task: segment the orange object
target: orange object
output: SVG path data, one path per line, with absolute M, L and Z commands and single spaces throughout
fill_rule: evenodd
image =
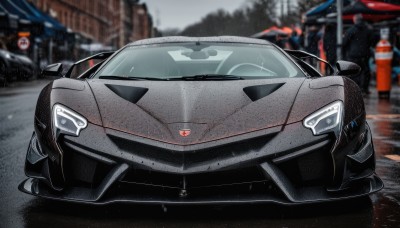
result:
M 323 40 L 321 39 L 318 43 L 319 50 L 320 54 L 320 58 L 321 58 L 325 60 L 327 59 L 326 54 L 323 47 Z M 326 68 L 326 64 L 324 62 L 320 62 L 320 72 L 324 75 L 326 76 L 327 75 Z
M 90 60 L 89 60 L 88 64 L 89 62 L 89 68 L 92 68 L 95 64 L 93 59 L 92 59 Z
M 28 37 L 32 34 L 29 32 L 18 32 L 18 36 L 21 37 Z
M 262 31 L 262 33 L 267 33 L 273 31 L 277 31 L 288 36 L 290 36 L 294 30 L 297 32 L 297 35 L 301 35 L 302 34 L 302 30 L 300 28 L 292 26 L 294 27 L 291 28 L 286 26 L 284 27 L 282 27 L 273 26 L 269 28 Z
M 379 94 L 386 93 L 389 95 L 391 90 L 391 73 L 392 69 L 391 65 L 393 56 L 392 47 L 390 43 L 386 40 L 380 40 L 377 45 L 375 50 L 376 72 L 376 87 Z

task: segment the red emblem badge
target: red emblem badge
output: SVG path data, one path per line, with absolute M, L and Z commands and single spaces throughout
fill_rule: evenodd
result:
M 183 130 L 179 130 L 179 134 L 183 137 L 186 137 L 190 135 L 191 131 L 190 129 L 181 129 Z

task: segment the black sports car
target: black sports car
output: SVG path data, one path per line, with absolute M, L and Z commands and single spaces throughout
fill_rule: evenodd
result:
M 94 59 L 101 61 L 78 76 L 72 75 L 73 67 L 61 79 L 54 80 L 43 89 L 39 97 L 34 120 L 35 128 L 26 156 L 25 173 L 30 178 L 22 182 L 19 188 L 23 192 L 51 199 L 101 204 L 115 202 L 182 204 L 269 202 L 293 204 L 335 200 L 363 196 L 380 190 L 384 185 L 375 173 L 375 159 L 371 133 L 367 123 L 362 95 L 358 87 L 349 77 L 358 73 L 360 69 L 356 64 L 340 61 L 336 64 L 336 76 L 323 76 L 303 60 L 314 56 L 301 51 L 285 51 L 264 40 L 235 37 L 168 37 L 142 40 L 130 44 L 115 53 L 101 53 L 78 62 L 72 67 Z M 43 71 L 44 75 L 59 75 L 63 64 L 52 64 Z

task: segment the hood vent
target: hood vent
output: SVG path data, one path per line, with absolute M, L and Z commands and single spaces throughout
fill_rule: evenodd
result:
M 113 85 L 109 84 L 105 84 L 109 89 L 122 98 L 126 100 L 136 104 L 146 93 L 148 90 L 148 88 L 136 87 L 129 86 Z
M 253 102 L 258 100 L 269 95 L 278 89 L 283 85 L 286 83 L 276 83 L 278 84 L 273 84 L 259 85 L 247 87 L 243 88 L 243 90 L 246 94 Z

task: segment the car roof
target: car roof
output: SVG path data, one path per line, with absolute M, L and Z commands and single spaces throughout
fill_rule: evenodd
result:
M 233 36 L 224 36 L 202 37 L 196 37 L 176 36 L 171 36 L 167 37 L 162 37 L 145 39 L 136 41 L 132 43 L 128 44 L 128 46 L 150 45 L 155 44 L 171 43 L 190 42 L 210 42 L 231 43 L 236 43 L 259 44 L 266 45 L 271 44 L 271 43 L 265 40 L 245 37 Z

